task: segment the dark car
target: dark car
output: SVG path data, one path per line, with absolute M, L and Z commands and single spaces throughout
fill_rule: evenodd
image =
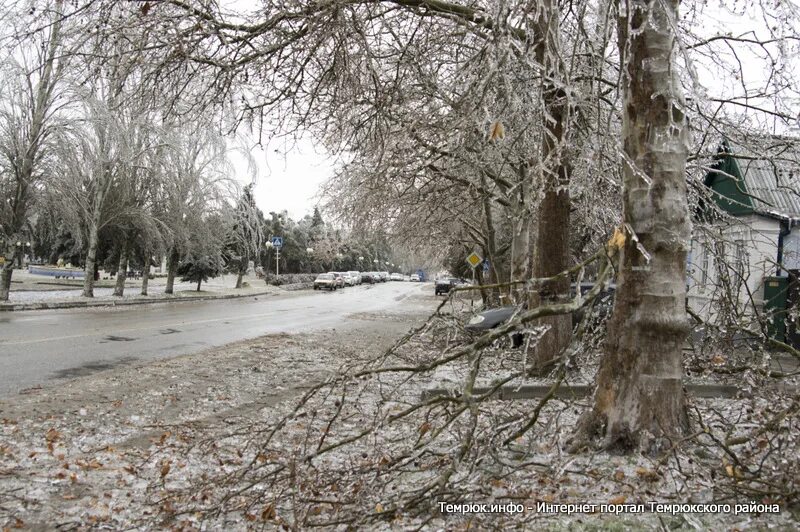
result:
M 473 317 L 465 326 L 465 330 L 476 332 L 485 331 L 496 327 L 506 322 L 519 311 L 524 311 L 527 307 L 523 305 L 522 310 L 517 306 L 507 306 L 490 309 L 482 312 Z M 592 315 L 602 319 L 610 315 L 612 309 L 616 285 L 610 284 L 600 292 L 594 302 L 592 309 Z M 572 312 L 572 321 L 574 326 L 583 319 L 586 309 L 582 308 Z M 580 287 L 581 295 L 585 296 L 595 285 L 591 282 L 583 282 Z M 521 345 L 522 336 L 517 333 L 513 336 L 514 347 Z M 577 288 L 573 282 L 571 289 L 572 296 L 576 296 Z
M 610 283 L 598 294 L 593 304 L 591 311 L 592 315 L 602 319 L 610 316 L 612 310 L 616 288 L 615 283 Z M 582 308 L 572 312 L 573 326 L 582 320 L 585 315 L 586 308 Z M 595 283 L 591 282 L 583 282 L 580 286 L 581 295 L 584 296 L 593 288 Z M 574 282 L 571 286 L 571 293 L 574 297 L 576 293 L 576 287 Z
M 373 284 L 380 282 L 379 276 L 374 272 L 363 272 L 361 275 L 362 283 Z
M 487 310 L 476 315 L 466 324 L 465 329 L 472 331 L 481 331 L 494 328 L 510 319 L 520 308 L 516 306 L 505 306 Z
M 521 310 L 516 306 L 505 306 L 487 310 L 478 314 L 471 319 L 465 327 L 466 330 L 474 332 L 481 332 L 495 328 L 509 320 Z M 513 348 L 517 348 L 521 346 L 524 338 L 522 334 L 517 332 L 511 335 Z
M 435 281 L 435 295 L 445 294 L 449 292 L 453 287 L 466 283 L 464 280 L 456 278 L 442 278 Z

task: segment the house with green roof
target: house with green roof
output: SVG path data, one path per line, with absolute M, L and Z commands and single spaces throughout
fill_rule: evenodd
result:
M 771 137 L 760 141 L 759 148 L 745 148 L 727 139 L 721 142 L 713 165 L 706 174 L 690 252 L 688 291 L 689 306 L 707 320 L 723 322 L 729 317 L 753 315 L 774 311 L 776 287 L 781 289 L 787 305 L 798 302 L 797 281 L 800 270 L 800 139 Z

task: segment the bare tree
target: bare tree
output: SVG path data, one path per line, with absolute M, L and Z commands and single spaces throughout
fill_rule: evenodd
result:
M 36 36 L 37 41 L 24 43 L 12 52 L 5 65 L 5 82 L 0 90 L 0 171 L 0 194 L 4 199 L 0 204 L 0 238 L 6 245 L 6 262 L 0 269 L 0 302 L 8 299 L 15 259 L 24 251 L 23 247 L 14 245 L 18 241 L 27 241 L 31 237 L 23 235 L 31 204 L 36 194 L 39 184 L 45 175 L 42 166 L 54 129 L 58 127 L 58 113 L 63 104 L 63 90 L 59 87 L 65 72 L 66 59 L 61 55 L 63 42 L 61 16 L 58 10 L 53 10 L 49 16 L 53 23 L 44 31 Z
M 230 183 L 230 169 L 226 159 L 224 138 L 209 129 L 196 124 L 195 128 L 190 128 L 168 125 L 164 127 L 166 144 L 158 171 L 160 176 L 154 196 L 153 216 L 166 228 L 165 239 L 165 250 L 167 261 L 167 279 L 165 293 L 173 293 L 175 275 L 181 258 L 191 251 L 192 236 L 204 217 L 214 205 L 225 203 Z

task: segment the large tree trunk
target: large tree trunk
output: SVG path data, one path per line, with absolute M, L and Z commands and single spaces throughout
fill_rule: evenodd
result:
M 530 244 L 531 216 L 528 207 L 529 197 L 528 170 L 523 167 L 518 170 L 519 176 L 519 190 L 514 194 L 513 215 L 514 222 L 512 230 L 510 272 L 510 281 L 526 281 L 529 277 Z M 527 295 L 524 285 L 518 284 L 512 287 L 511 294 L 514 303 L 521 303 Z
M 486 232 L 486 243 L 485 254 L 486 258 L 489 262 L 489 268 L 488 275 L 482 275 L 483 282 L 494 284 L 500 284 L 500 278 L 498 274 L 498 263 L 496 259 L 496 242 L 495 229 L 490 198 L 488 194 L 484 194 L 483 198 Z M 502 302 L 503 298 L 501 294 L 508 291 L 502 291 L 498 288 L 490 290 L 489 294 L 484 296 L 485 304 L 494 306 Z M 486 178 L 482 178 L 482 184 L 485 191 L 487 187 Z
M 14 252 L 12 252 L 12 255 L 9 260 L 8 258 L 0 271 L 0 301 L 6 301 L 9 299 L 12 277 L 13 272 Z
M 243 277 L 247 270 L 249 265 L 249 256 L 245 255 L 240 260 L 235 288 L 238 289 L 242 288 Z
M 117 297 L 121 297 L 124 295 L 125 283 L 127 278 L 127 274 L 129 261 L 129 245 L 127 237 L 123 237 L 123 241 L 118 264 L 116 281 L 113 295 Z
M 98 242 L 98 227 L 97 223 L 92 223 L 87 244 L 87 254 L 84 272 L 84 276 L 83 297 L 92 297 L 94 296 L 93 292 L 96 266 L 95 266 Z M 98 208 L 95 213 L 99 212 Z M 99 215 L 95 217 L 99 218 Z
M 529 272 L 527 267 L 530 251 L 529 247 L 530 241 L 530 222 L 528 218 L 528 214 L 525 213 L 518 216 L 513 229 L 511 249 L 511 281 L 527 281 Z M 525 291 L 523 285 L 515 285 L 512 291 L 517 302 L 521 302 L 525 295 Z
M 165 290 L 165 294 L 173 294 L 174 282 L 179 261 L 180 255 L 176 249 L 172 249 L 168 258 L 167 277 Z
M 545 125 L 541 148 L 541 181 L 544 187 L 544 194 L 538 213 L 533 275 L 538 278 L 551 277 L 569 268 L 570 214 L 570 197 L 569 190 L 571 171 L 568 149 L 571 118 L 569 96 L 560 84 L 561 78 L 559 16 L 558 4 L 550 0 L 544 0 L 539 3 L 535 21 L 536 42 L 534 52 L 537 59 L 544 67 L 543 95 L 545 110 Z M 548 328 L 529 356 L 531 373 L 540 373 L 547 370 L 558 358 L 570 343 L 572 334 L 572 319 L 570 313 L 542 318 L 535 323 Z M 570 278 L 564 277 L 542 284 L 536 293 L 532 294 L 528 305 L 532 308 L 544 304 L 560 303 L 569 298 Z
M 142 281 L 141 288 L 141 295 L 146 296 L 148 295 L 148 289 L 150 270 L 150 252 L 146 249 L 143 255 Z
M 552 277 L 569 268 L 569 217 L 570 203 L 568 190 L 565 186 L 562 190 L 550 189 L 546 191 L 539 213 L 534 270 L 534 277 L 541 278 Z M 529 358 L 532 373 L 540 373 L 548 369 L 568 346 L 572 336 L 572 318 L 570 313 L 541 318 L 535 322 L 549 328 L 539 340 Z M 531 295 L 531 308 L 544 304 L 562 303 L 569 297 L 570 279 L 567 275 L 552 281 L 543 283 L 538 290 Z M 562 171 L 567 166 L 561 166 Z
M 598 377 L 593 409 L 582 421 L 583 436 L 601 436 L 606 447 L 627 450 L 639 446 L 654 452 L 687 429 L 682 386 L 682 349 L 688 329 L 685 311 L 686 287 L 686 253 L 690 230 L 685 178 L 687 150 L 687 132 L 677 72 L 672 57 L 676 47 L 674 30 L 678 20 L 678 0 L 631 0 L 618 25 L 620 51 L 624 68 L 622 84 L 624 94 L 623 135 L 625 158 L 623 165 L 623 217 L 641 243 L 641 250 L 629 233 L 621 250 L 617 292 Z

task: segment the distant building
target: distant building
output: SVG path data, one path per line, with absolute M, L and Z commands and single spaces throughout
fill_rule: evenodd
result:
M 720 145 L 713 168 L 706 175 L 704 181 L 708 193 L 697 215 L 699 221 L 705 222 L 696 226 L 691 245 L 689 264 L 688 295 L 690 308 L 708 320 L 722 322 L 732 315 L 742 317 L 773 310 L 775 289 L 780 286 L 789 307 L 798 308 L 798 279 L 800 272 L 800 148 L 800 139 L 766 139 L 763 151 L 756 153 L 724 139 Z M 786 333 L 797 334 L 796 320 Z M 711 201 L 720 209 L 711 209 Z

